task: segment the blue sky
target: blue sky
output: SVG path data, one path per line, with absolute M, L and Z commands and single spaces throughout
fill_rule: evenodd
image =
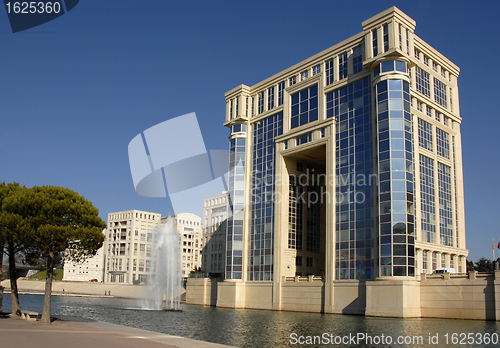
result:
M 336 1 L 208 1 L 130 0 L 110 1 L 86 0 L 80 2 L 71 12 L 53 21 L 20 33 L 12 34 L 5 11 L 0 10 L 1 73 L 0 78 L 0 181 L 18 182 L 29 187 L 36 185 L 56 185 L 71 188 L 93 202 L 105 221 L 109 212 L 139 209 L 167 214 L 172 208 L 168 199 L 140 197 L 135 193 L 129 167 L 127 147 L 132 138 L 144 130 L 168 119 L 196 111 L 207 149 L 227 149 L 228 130 L 223 126 L 225 109 L 224 93 L 240 84 L 252 85 L 362 31 L 361 22 L 395 4 L 417 22 L 416 33 L 461 68 L 459 80 L 465 186 L 467 246 L 472 260 L 491 256 L 492 239 L 500 239 L 500 230 L 497 221 L 500 161 L 496 141 L 500 124 L 499 113 L 494 106 L 499 94 L 499 70 L 495 60 L 499 55 L 500 32 L 496 26 L 500 12 L 500 1 L 403 1 L 340 2 Z M 201 213 L 201 201 L 193 210 Z

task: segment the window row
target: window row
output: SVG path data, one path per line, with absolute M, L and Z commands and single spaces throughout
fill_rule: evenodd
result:
M 441 76 L 448 79 L 451 83 L 451 74 L 442 67 L 433 61 L 431 59 L 432 65 L 432 69 L 436 72 L 440 72 Z M 430 61 L 428 57 L 417 49 L 415 49 L 414 53 L 415 59 L 416 57 L 419 61 L 422 58 L 425 65 L 430 66 Z
M 431 118 L 434 116 L 435 120 L 439 122 L 442 122 L 445 126 L 452 127 L 453 123 L 451 119 L 444 115 L 440 113 L 436 110 L 422 102 L 418 100 L 416 102 L 416 106 L 417 110 L 423 113 L 424 113 Z

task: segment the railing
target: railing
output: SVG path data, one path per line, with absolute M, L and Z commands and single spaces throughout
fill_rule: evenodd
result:
M 474 272 L 462 273 L 453 273 L 431 274 L 423 274 L 423 272 L 420 276 L 416 276 L 421 280 L 435 280 L 442 279 L 446 280 L 451 279 L 470 279 L 472 280 L 480 278 L 480 279 L 493 278 L 495 277 L 495 273 L 489 272 L 480 272 L 472 271 Z
M 307 276 L 303 276 L 287 277 L 283 277 L 283 282 L 306 282 L 323 281 L 323 277 L 322 276 L 318 276 L 311 275 Z

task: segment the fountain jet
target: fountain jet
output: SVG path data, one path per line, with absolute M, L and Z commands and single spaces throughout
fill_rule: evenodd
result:
M 177 231 L 174 217 L 169 216 L 164 227 L 157 233 L 154 243 L 154 248 L 152 257 L 152 261 L 145 297 L 142 303 L 142 308 L 150 310 L 180 310 L 181 284 L 180 243 L 180 236 Z M 167 307 L 163 308 L 164 299 Z

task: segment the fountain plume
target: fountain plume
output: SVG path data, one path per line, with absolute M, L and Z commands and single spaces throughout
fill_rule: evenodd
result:
M 157 233 L 155 237 L 151 268 L 145 295 L 142 305 L 142 309 L 157 310 L 163 309 L 163 302 L 165 298 L 166 304 L 165 310 L 179 310 L 180 306 L 181 284 L 180 243 L 180 236 L 177 231 L 174 217 L 169 216 L 164 227 Z

